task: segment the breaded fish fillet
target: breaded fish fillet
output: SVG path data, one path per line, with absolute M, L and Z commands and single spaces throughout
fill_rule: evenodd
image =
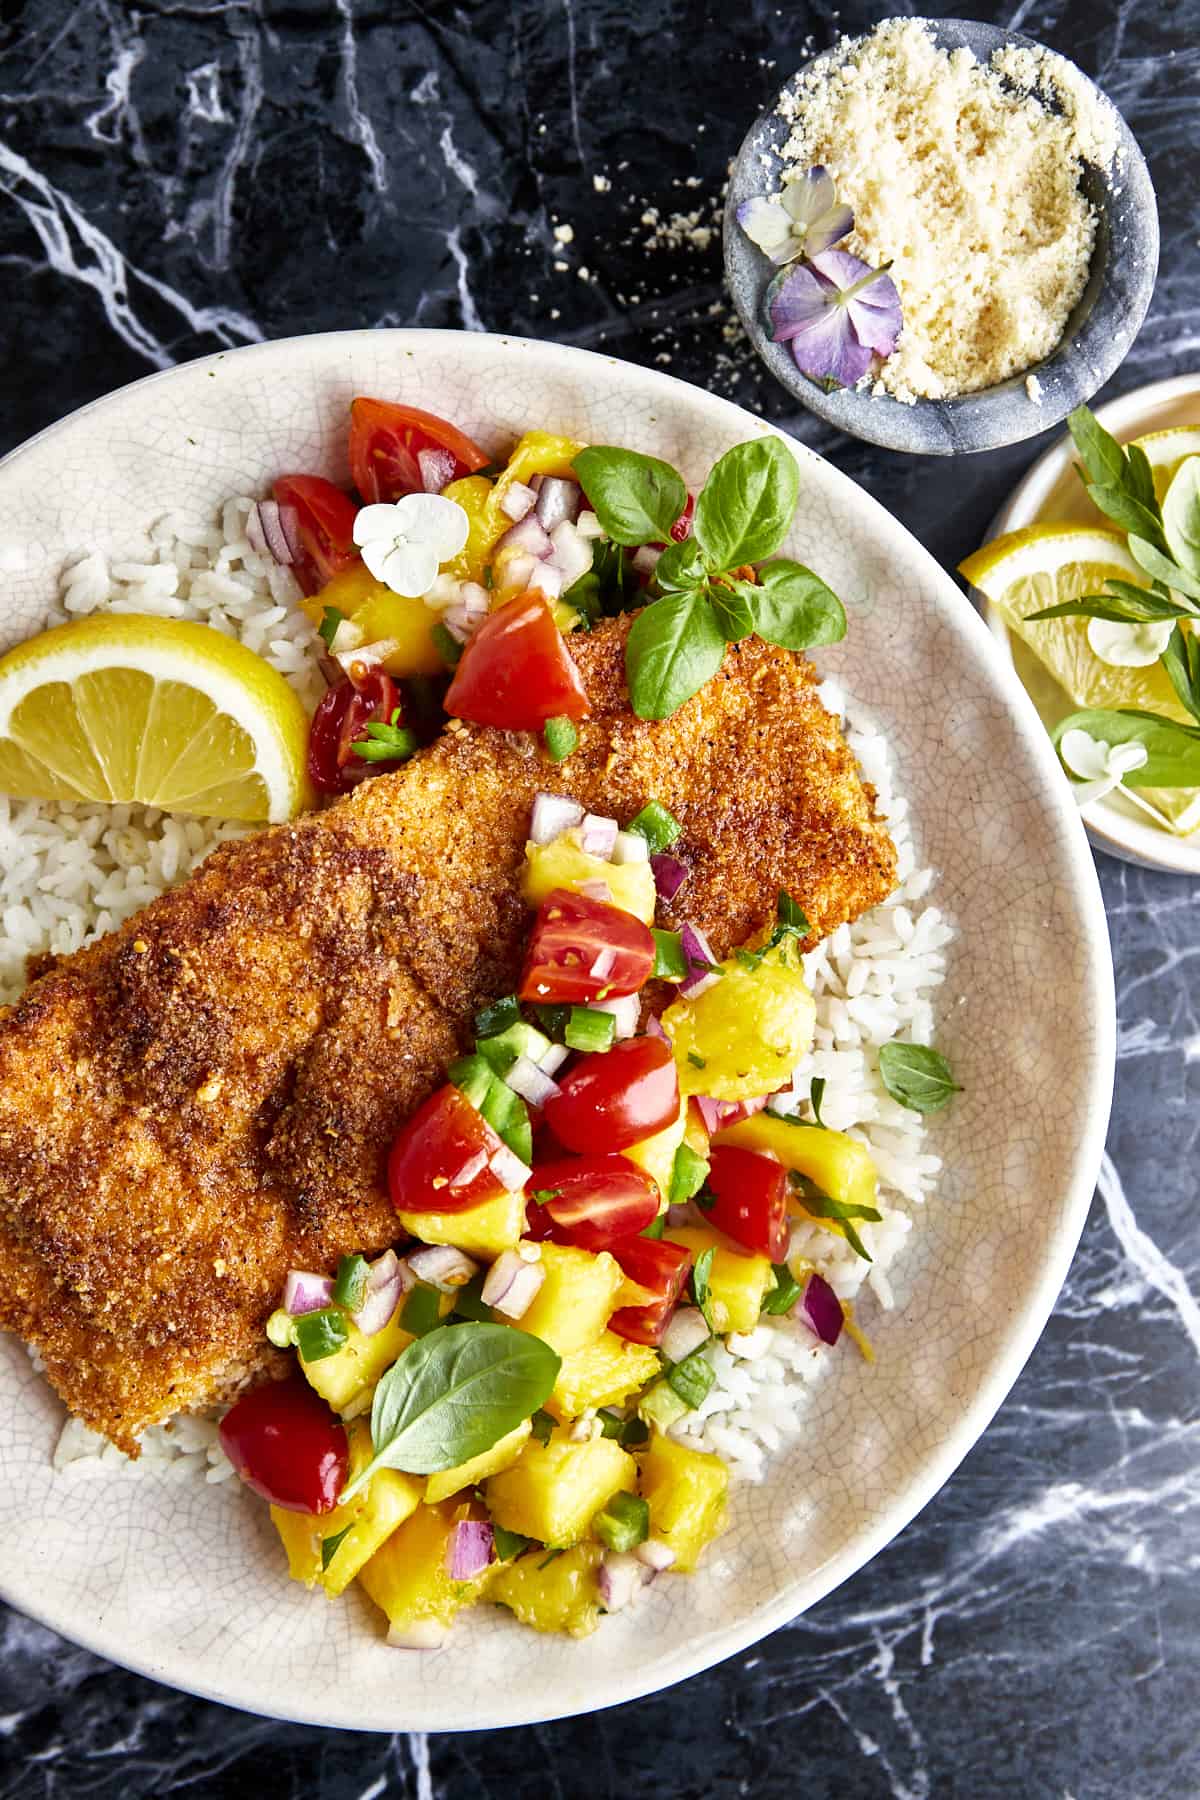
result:
M 264 1357 L 263 1327 L 289 1266 L 331 1268 L 343 1252 L 382 1249 L 395 1235 L 381 1171 L 392 1134 L 470 1039 L 473 1011 L 514 986 L 530 919 L 517 887 L 534 792 L 547 785 L 602 813 L 627 818 L 655 797 L 681 820 L 693 873 L 679 898 L 720 956 L 769 922 L 781 887 L 801 902 L 819 937 L 882 899 L 894 884 L 895 849 L 803 659 L 751 639 L 730 650 L 722 673 L 668 721 L 647 724 L 630 714 L 623 678 L 624 619 L 572 644 L 594 709 L 568 762 L 553 768 L 532 738 L 458 724 L 396 774 L 375 778 L 329 810 L 220 848 L 193 878 L 113 934 L 45 972 L 0 1023 L 0 1324 L 37 1346 L 66 1405 L 129 1451 L 147 1423 L 230 1392 Z

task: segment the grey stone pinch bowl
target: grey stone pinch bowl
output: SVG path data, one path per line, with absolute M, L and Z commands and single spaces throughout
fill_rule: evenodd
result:
M 853 388 L 828 392 L 798 370 L 788 345 L 773 342 L 764 296 L 776 268 L 738 226 L 737 209 L 748 198 L 777 191 L 782 165 L 780 152 L 791 128 L 773 107 L 756 120 L 743 141 L 732 172 L 723 225 L 726 274 L 737 309 L 761 359 L 783 386 L 813 413 L 852 436 L 896 450 L 929 456 L 988 450 L 1027 439 L 1062 421 L 1075 406 L 1089 399 L 1118 368 L 1142 324 L 1152 293 L 1158 265 L 1159 233 L 1155 196 L 1145 161 L 1131 132 L 1114 107 L 1119 151 L 1109 172 L 1088 164 L 1083 189 L 1098 212 L 1099 228 L 1088 281 L 1057 349 L 1042 363 L 993 387 L 946 400 L 920 400 L 911 405 Z M 926 20 L 940 49 L 969 48 L 982 63 L 1003 45 L 1042 48 L 1030 37 L 971 20 Z M 1036 373 L 1041 389 L 1040 401 L 1031 400 L 1024 384 L 1028 373 Z M 834 49 L 800 66 L 804 69 L 835 61 Z M 1094 87 L 1092 92 L 1106 108 L 1112 104 Z

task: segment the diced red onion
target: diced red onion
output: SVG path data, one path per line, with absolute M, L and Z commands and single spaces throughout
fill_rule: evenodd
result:
M 665 853 L 660 853 L 650 857 L 650 865 L 653 872 L 657 894 L 664 902 L 672 900 L 689 876 L 690 871 L 687 865 L 677 858 Z
M 589 973 L 592 978 L 601 981 L 605 981 L 615 967 L 616 959 L 616 952 L 610 947 L 606 946 L 598 952 L 590 968 Z
M 553 560 L 563 570 L 565 583 L 569 586 L 592 568 L 593 550 L 591 542 L 580 533 L 576 527 L 567 520 L 555 527 L 551 535 L 553 546 Z
M 649 854 L 647 840 L 638 832 L 618 831 L 609 860 L 615 865 L 622 865 L 647 862 Z
M 382 663 L 401 647 L 397 639 L 381 639 L 345 650 L 334 651 L 334 659 L 347 674 L 353 675 L 355 666 L 360 664 L 366 669 Z
M 767 1095 L 736 1102 L 721 1101 L 707 1096 L 696 1096 L 697 1104 L 703 1116 L 706 1128 L 710 1134 L 726 1129 L 760 1112 L 767 1104 Z
M 621 1610 L 628 1606 L 651 1577 L 651 1572 L 634 1554 L 626 1552 L 606 1552 L 597 1574 L 597 1583 L 606 1611 L 610 1613 Z
M 503 565 L 503 587 L 508 594 L 514 595 L 526 588 L 536 569 L 542 566 L 539 558 L 532 554 L 527 553 L 514 556 Z
M 527 1056 L 520 1055 L 504 1077 L 508 1086 L 531 1105 L 537 1108 L 544 1106 L 547 1100 L 556 1096 L 560 1091 L 558 1084 L 540 1067 Z
M 665 1042 L 671 1042 L 657 1015 L 652 1015 L 647 1019 L 646 1030 L 646 1035 L 657 1038 Z
M 575 522 L 582 502 L 582 493 L 577 483 L 563 478 L 546 477 L 541 484 L 537 494 L 536 505 L 537 518 L 548 533 L 564 521 Z
M 502 550 L 509 554 L 516 552 L 527 554 L 537 559 L 548 557 L 553 549 L 550 538 L 535 516 L 526 516 L 507 530 L 495 546 L 496 554 Z
M 448 1627 L 436 1619 L 421 1619 L 404 1626 L 392 1625 L 387 1632 L 387 1642 L 390 1647 L 416 1651 L 430 1651 L 440 1649 L 447 1635 Z
M 306 1271 L 288 1270 L 283 1293 L 283 1309 L 292 1317 L 299 1317 L 311 1312 L 323 1309 L 331 1303 L 333 1282 L 329 1277 Z
M 676 1311 L 667 1327 L 661 1343 L 662 1352 L 669 1362 L 677 1364 L 707 1341 L 711 1334 L 708 1325 L 699 1309 L 692 1307 L 683 1307 Z
M 454 479 L 457 459 L 449 452 L 439 449 L 424 448 L 417 452 L 417 461 L 425 491 L 429 493 L 438 493 Z
M 638 548 L 634 553 L 631 559 L 632 567 L 637 574 L 648 578 L 654 574 L 662 550 L 645 545 Z
M 488 1165 L 488 1151 L 480 1150 L 466 1160 L 456 1173 L 448 1179 L 449 1188 L 459 1188 L 467 1185 L 477 1177 Z
M 502 1182 L 508 1191 L 515 1192 L 522 1188 L 530 1176 L 531 1170 L 507 1145 L 502 1145 L 489 1157 L 488 1166 L 494 1175 Z
M 567 797 L 543 792 L 535 794 L 530 827 L 530 839 L 535 844 L 541 846 L 551 843 L 566 831 L 580 825 L 584 816 L 583 808 Z
M 488 613 L 489 603 L 486 590 L 473 584 L 463 584 L 457 598 L 442 613 L 442 623 L 459 642 L 466 642 Z
M 536 560 L 524 584 L 529 588 L 539 590 L 547 600 L 554 601 L 560 597 L 564 584 L 563 571 L 552 562 L 544 560 Z
M 488 1271 L 480 1294 L 483 1303 L 510 1318 L 519 1320 L 526 1312 L 542 1286 L 547 1274 L 543 1262 L 526 1262 L 516 1250 L 505 1250 Z
M 534 489 L 519 481 L 514 481 L 506 489 L 499 503 L 500 509 L 514 524 L 524 518 L 535 506 L 537 495 Z
M 615 1037 L 617 1042 L 637 1035 L 640 1016 L 640 996 L 636 994 L 589 1002 L 589 1010 L 607 1012 L 615 1018 Z
M 582 821 L 580 843 L 584 850 L 605 860 L 609 859 L 619 831 L 618 821 L 607 816 L 586 813 Z
M 681 946 L 688 968 L 688 975 L 680 985 L 680 993 L 687 998 L 695 998 L 710 988 L 721 977 L 704 968 L 704 964 L 714 964 L 717 960 L 705 935 L 686 922 L 681 928 Z
M 374 1336 L 389 1323 L 402 1295 L 413 1285 L 415 1278 L 409 1264 L 401 1260 L 389 1248 L 370 1267 L 366 1296 L 360 1309 L 351 1315 L 354 1324 L 366 1336 Z
M 676 1551 L 661 1540 L 650 1537 L 638 1546 L 633 1553 L 636 1558 L 654 1572 L 659 1573 L 673 1566 L 676 1560 Z
M 423 1246 L 407 1258 L 412 1274 L 420 1280 L 445 1292 L 451 1292 L 467 1284 L 476 1274 L 478 1265 L 457 1248 L 447 1245 Z
M 470 1581 L 487 1570 L 494 1557 L 493 1527 L 488 1520 L 459 1520 L 452 1529 L 446 1551 L 446 1569 L 452 1581 Z
M 569 1051 L 565 1044 L 551 1043 L 540 1058 L 538 1066 L 548 1075 L 553 1075 L 567 1059 Z
M 828 1345 L 836 1345 L 844 1323 L 844 1315 L 841 1303 L 830 1285 L 819 1273 L 813 1272 L 810 1276 L 799 1304 L 798 1310 L 820 1339 Z
M 589 898 L 605 904 L 613 905 L 613 896 L 612 889 L 606 881 L 599 879 L 591 879 L 579 884 L 579 892 Z
M 576 529 L 580 536 L 590 540 L 601 539 L 605 534 L 597 516 L 593 511 L 585 509 L 581 511 L 576 521 Z
M 257 502 L 247 518 L 246 529 L 247 538 L 260 553 L 268 552 L 277 563 L 288 566 L 294 562 L 295 522 L 294 509 L 282 507 L 271 498 Z M 292 521 L 284 520 L 284 513 L 292 513 Z M 288 524 L 293 524 L 293 530 L 289 531 Z

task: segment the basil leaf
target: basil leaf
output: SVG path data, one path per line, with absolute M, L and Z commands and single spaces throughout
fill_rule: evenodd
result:
M 729 586 L 714 581 L 706 590 L 716 619 L 723 636 L 727 642 L 735 643 L 749 635 L 755 629 L 755 618 L 749 596 L 755 592 L 754 585 L 743 580 Z
M 627 449 L 595 445 L 580 452 L 572 464 L 592 508 L 608 536 L 620 545 L 635 546 L 669 539 L 671 530 L 687 505 L 687 490 L 682 478 L 668 463 Z
M 893 1041 L 882 1046 L 879 1055 L 879 1072 L 888 1094 L 906 1108 L 924 1114 L 940 1110 L 961 1087 L 953 1079 L 946 1058 L 930 1047 Z
M 1052 741 L 1059 747 L 1063 734 L 1072 729 L 1082 729 L 1094 738 L 1112 745 L 1133 742 L 1142 743 L 1148 752 L 1147 763 L 1123 776 L 1124 785 L 1132 787 L 1200 787 L 1200 731 L 1157 715 L 1133 711 L 1112 711 L 1088 709 L 1073 713 L 1058 723 L 1052 733 Z
M 1200 578 L 1200 457 L 1186 457 L 1172 480 L 1162 503 L 1162 520 L 1168 546 L 1177 564 L 1194 577 Z
M 1150 589 L 1140 589 L 1130 584 L 1121 583 L 1119 592 L 1088 596 L 1043 609 L 1027 616 L 1031 621 L 1059 617 L 1091 617 L 1120 622 L 1143 622 L 1194 616 L 1194 609 L 1180 605 Z M 1119 584 L 1113 582 L 1109 585 L 1115 590 Z
M 817 1128 L 826 1129 L 820 1116 L 820 1110 L 823 1100 L 826 1084 L 825 1078 L 813 1077 L 810 1086 L 810 1105 L 813 1115 L 813 1123 Z
M 808 1177 L 793 1170 L 788 1175 L 789 1185 L 798 1193 L 802 1207 L 811 1217 L 832 1219 L 841 1224 L 846 1240 L 860 1257 L 868 1261 L 873 1260 L 866 1251 L 853 1223 L 855 1218 L 878 1223 L 882 1216 L 877 1209 L 848 1202 L 839 1202 L 827 1194 Z
M 451 1469 L 483 1453 L 535 1412 L 552 1390 L 562 1359 L 543 1341 L 510 1325 L 463 1323 L 433 1331 L 410 1346 L 378 1382 L 371 1414 L 373 1458 L 341 1494 L 342 1503 L 363 1488 L 380 1468 L 394 1468 L 421 1475 Z
M 1192 632 L 1184 633 L 1177 624 L 1160 659 L 1180 700 L 1193 717 L 1200 721 L 1200 641 Z
M 642 719 L 661 719 L 669 716 L 698 691 L 721 666 L 726 643 L 706 594 L 695 591 L 665 596 L 645 608 L 634 621 L 626 645 L 626 678 L 633 710 Z
M 1126 483 L 1132 496 L 1152 511 L 1158 509 L 1152 467 L 1144 451 L 1136 443 L 1126 446 Z
M 661 592 L 689 591 L 706 583 L 707 575 L 702 556 L 694 539 L 690 537 L 680 543 L 670 542 L 660 556 L 654 570 L 654 581 Z
M 321 1545 L 321 1563 L 322 1573 L 327 1570 L 342 1542 L 353 1528 L 352 1524 L 347 1526 L 337 1533 L 323 1539 Z
M 1179 567 L 1152 543 L 1136 534 L 1130 533 L 1128 540 L 1130 552 L 1145 571 L 1166 586 L 1187 595 L 1193 599 L 1200 600 L 1200 579 Z
M 692 1274 L 693 1292 L 696 1304 L 711 1332 L 716 1333 L 716 1328 L 711 1313 L 710 1281 L 713 1262 L 715 1255 L 715 1247 L 710 1245 L 696 1259 Z
M 1167 545 L 1157 513 L 1135 499 L 1122 488 L 1093 484 L 1087 485 L 1087 492 L 1099 510 L 1128 533 L 1137 535 L 1155 544 L 1161 549 L 1166 549 Z
M 780 438 L 769 436 L 736 445 L 715 463 L 696 502 L 693 533 L 712 569 L 727 570 L 768 557 L 778 549 L 793 519 L 799 490 L 799 473 L 794 457 Z
M 1087 405 L 1081 405 L 1071 412 L 1067 421 L 1072 438 L 1091 481 L 1102 486 L 1116 486 L 1121 484 L 1125 475 L 1125 457 L 1120 444 L 1101 426 Z
M 805 566 L 786 559 L 779 559 L 763 566 L 759 571 L 759 586 L 754 590 L 755 630 L 761 638 L 789 649 L 799 650 L 840 641 L 846 634 L 846 618 L 843 606 L 831 589 Z

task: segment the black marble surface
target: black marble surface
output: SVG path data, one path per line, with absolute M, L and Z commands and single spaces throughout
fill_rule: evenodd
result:
M 880 453 L 814 424 L 758 368 L 723 295 L 717 218 L 727 163 L 749 121 L 804 52 L 881 16 L 887 8 L 598 0 L 137 0 L 0 0 L 0 243 L 4 450 L 98 393 L 205 349 L 328 327 L 399 324 L 502 329 L 598 347 L 716 389 L 794 431 L 874 492 L 948 565 L 969 550 L 1038 443 L 947 466 Z M 1105 1176 L 1070 1278 L 1043 1340 L 989 1433 L 918 1521 L 873 1564 L 805 1618 L 722 1667 L 623 1712 L 488 1736 L 370 1738 L 267 1722 L 193 1700 L 116 1669 L 10 1613 L 0 1640 L 0 1798 L 210 1796 L 450 1797 L 713 1796 L 1053 1796 L 1083 1800 L 1200 1795 L 1200 1407 L 1200 1211 L 1192 1162 L 1200 1081 L 1200 1017 L 1190 989 L 1200 918 L 1194 886 L 1101 861 L 1118 975 L 1121 1066 Z M 1111 391 L 1195 367 L 1200 357 L 1200 0 L 1024 0 L 1012 11 L 965 7 L 1071 53 L 1120 105 L 1149 157 L 1163 212 L 1163 267 L 1151 315 Z

